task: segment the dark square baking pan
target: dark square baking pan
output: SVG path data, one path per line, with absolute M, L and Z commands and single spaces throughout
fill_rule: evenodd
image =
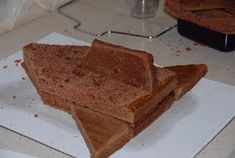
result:
M 235 35 L 218 32 L 204 27 L 193 23 L 192 22 L 180 19 L 178 19 L 178 33 L 185 37 L 192 40 L 215 49 L 225 52 L 229 52 L 235 50 Z

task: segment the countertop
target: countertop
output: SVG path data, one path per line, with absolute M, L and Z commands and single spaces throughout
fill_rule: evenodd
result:
M 110 34 L 98 38 L 101 40 L 125 46 L 131 48 L 144 50 L 153 54 L 155 59 L 156 64 L 163 65 L 185 64 L 192 63 L 206 63 L 209 69 L 206 78 L 235 86 L 235 51 L 228 53 L 223 53 L 191 41 L 179 35 L 176 29 L 174 29 L 159 38 L 149 40 L 141 38 Z M 158 33 L 159 26 L 162 28 L 171 26 L 176 24 L 176 20 L 163 11 L 163 5 L 164 1 L 160 1 L 159 7 L 157 11 L 157 15 L 153 18 L 145 20 L 130 18 L 128 5 L 126 0 L 80 0 L 62 10 L 80 20 L 82 24 L 80 28 L 90 32 L 98 33 L 110 29 L 135 33 L 142 33 L 154 34 Z M 0 36 L 0 59 L 1 59 L 19 50 L 28 43 L 35 42 L 44 36 L 52 32 L 58 32 L 71 37 L 89 42 L 93 41 L 95 37 L 84 32 L 74 30 L 73 27 L 76 23 L 54 11 L 14 30 L 6 33 Z M 70 158 L 68 156 L 27 138 L 2 127 L 0 127 L 0 148 L 8 149 L 28 154 L 41 158 L 50 158 L 54 157 L 61 158 Z M 235 158 L 235 119 L 233 119 L 207 146 L 203 148 L 201 152 L 197 154 L 196 158 L 212 157 L 215 158 Z

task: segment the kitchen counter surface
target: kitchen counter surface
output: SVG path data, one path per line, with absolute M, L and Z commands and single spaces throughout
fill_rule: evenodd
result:
M 158 38 L 149 40 L 141 38 L 110 34 L 98 38 L 101 40 L 137 49 L 145 50 L 152 53 L 154 56 L 156 64 L 163 65 L 168 65 L 194 63 L 206 63 L 209 69 L 206 78 L 228 84 L 234 87 L 235 83 L 235 51 L 228 53 L 223 53 L 186 39 L 178 34 L 176 28 Z M 176 20 L 163 12 L 163 5 L 164 1 L 160 1 L 156 17 L 146 20 L 135 19 L 130 17 L 128 6 L 126 0 L 98 0 L 80 0 L 63 9 L 64 12 L 78 19 L 82 22 L 81 29 L 94 33 L 98 33 L 109 29 L 135 33 L 140 33 L 155 34 L 165 28 L 176 24 Z M 58 32 L 68 36 L 88 42 L 92 42 L 95 37 L 84 32 L 74 30 L 73 27 L 76 23 L 55 11 L 50 13 L 16 29 L 6 33 L 0 36 L 0 59 L 1 59 L 19 50 L 28 43 L 35 42 L 44 36 L 52 32 Z M 0 148 L 8 149 L 21 152 L 41 158 L 50 158 L 54 157 L 61 158 L 70 158 L 68 156 L 27 138 L 2 127 L 0 127 Z M 235 158 L 235 118 L 195 157 L 197 158 L 205 158 L 209 157 L 218 158 Z

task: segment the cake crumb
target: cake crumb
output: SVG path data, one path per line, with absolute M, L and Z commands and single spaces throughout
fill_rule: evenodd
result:
M 192 51 L 192 49 L 188 47 L 185 49 L 188 51 Z
M 33 99 L 32 97 L 32 101 L 35 101 L 34 97 Z
M 180 56 L 180 54 L 176 54 L 176 56 Z
M 180 50 L 176 50 L 177 53 L 180 53 Z
M 16 99 L 16 96 L 12 96 L 13 99 Z
M 38 114 L 35 114 L 34 116 L 35 118 L 38 117 Z
M 230 69 L 228 68 L 225 70 L 230 71 Z
M 15 66 L 19 66 L 18 65 L 21 61 L 21 59 L 16 59 L 14 62 L 16 63 Z
M 9 66 L 3 66 L 4 70 L 5 69 Z
M 65 79 L 65 82 L 68 83 L 69 83 L 70 80 L 69 79 Z
M 25 80 L 25 77 L 20 78 L 23 80 Z
M 14 62 L 17 64 L 19 64 L 21 61 L 21 59 L 16 59 Z
M 142 146 L 146 145 L 144 144 L 143 142 Z

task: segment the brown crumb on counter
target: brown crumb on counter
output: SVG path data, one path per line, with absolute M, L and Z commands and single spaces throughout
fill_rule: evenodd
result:
M 185 49 L 188 51 L 192 51 L 192 49 L 188 47 Z
M 13 99 L 16 99 L 16 96 L 12 96 Z
M 16 59 L 14 62 L 17 64 L 19 64 L 21 61 L 21 59 Z
M 25 80 L 25 77 L 20 78 L 23 80 Z
M 9 66 L 3 66 L 4 70 L 5 69 Z
M 180 53 L 180 50 L 175 51 L 178 53 Z
M 14 62 L 16 63 L 15 66 L 19 66 L 18 65 L 21 61 L 21 59 L 16 59 Z
M 231 69 L 228 68 L 225 70 L 229 71 Z
M 38 114 L 35 114 L 34 117 L 38 117 Z

